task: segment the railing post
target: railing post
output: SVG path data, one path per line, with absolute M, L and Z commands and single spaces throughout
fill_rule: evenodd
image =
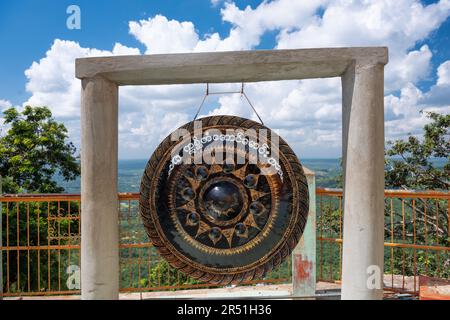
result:
M 292 282 L 293 288 L 292 295 L 295 297 L 313 297 L 316 292 L 316 210 L 315 177 L 315 173 L 307 168 L 303 167 L 307 180 L 309 192 L 309 210 L 308 219 L 301 239 L 292 254 Z

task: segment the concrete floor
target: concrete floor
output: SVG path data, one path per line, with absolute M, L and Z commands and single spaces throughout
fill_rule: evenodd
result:
M 279 285 L 267 285 L 245 286 L 231 287 L 212 289 L 198 289 L 171 291 L 145 292 L 121 293 L 118 299 L 122 300 L 164 299 L 233 299 L 237 298 L 260 299 L 291 299 L 292 287 L 290 284 L 283 284 Z M 340 292 L 340 285 L 332 283 L 320 282 L 317 285 L 317 293 L 320 298 L 331 298 L 338 299 Z M 60 296 L 33 296 L 13 297 L 3 298 L 6 300 L 76 300 L 80 299 L 80 295 L 64 295 Z
M 292 291 L 292 284 L 287 284 L 265 285 L 260 284 L 255 286 L 239 286 L 211 289 L 197 289 L 170 291 L 158 291 L 140 292 L 120 293 L 119 298 L 121 300 L 165 299 L 234 299 L 238 298 L 257 299 L 296 299 L 291 297 Z M 322 282 L 316 283 L 316 299 L 340 299 L 340 284 L 336 283 Z M 400 289 L 404 286 L 407 291 L 414 291 L 414 277 L 395 275 L 384 275 L 384 287 L 391 287 L 393 282 L 394 288 Z M 80 299 L 80 295 L 62 295 L 58 296 L 33 296 L 11 297 L 5 297 L 4 300 L 76 300 Z M 404 298 L 395 294 L 385 291 L 385 298 L 390 299 L 395 299 Z M 407 299 L 410 295 L 404 295 Z M 415 287 L 418 289 L 418 282 Z

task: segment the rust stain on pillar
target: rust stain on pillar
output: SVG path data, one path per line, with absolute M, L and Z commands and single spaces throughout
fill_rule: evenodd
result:
M 294 270 L 296 271 L 294 275 L 293 273 L 294 279 L 292 280 L 296 283 L 300 283 L 306 280 L 310 277 L 311 272 L 313 269 L 313 261 L 308 260 L 306 259 L 301 255 L 294 255 L 294 263 L 295 265 Z
M 293 296 L 298 297 L 310 297 L 315 295 L 316 285 L 316 209 L 315 186 L 315 173 L 304 167 L 304 172 L 307 179 L 309 194 L 309 211 L 307 223 L 301 239 L 292 254 L 292 274 Z

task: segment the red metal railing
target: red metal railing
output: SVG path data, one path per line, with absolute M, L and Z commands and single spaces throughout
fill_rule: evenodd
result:
M 385 288 L 394 291 L 418 294 L 418 275 L 424 275 L 442 278 L 450 278 L 450 192 L 421 192 L 393 190 L 385 190 L 385 271 L 384 282 Z M 342 190 L 323 189 L 319 188 L 316 192 L 317 198 L 317 266 L 318 270 L 317 277 L 319 281 L 340 282 L 341 278 L 343 219 Z
M 80 194 L 61 194 L 35 195 L 7 195 L 1 197 L 3 220 L 3 245 L 1 249 L 3 264 L 3 296 L 79 294 L 80 238 Z M 119 249 L 120 255 L 120 292 L 174 290 L 210 287 L 210 285 L 197 282 L 170 267 L 158 254 L 149 242 L 138 213 L 138 194 L 134 193 L 119 193 L 120 237 Z M 264 279 L 246 283 L 246 285 L 258 283 L 290 283 L 291 261 L 287 260 L 279 269 L 273 271 Z
M 45 195 L 10 195 L 0 197 L 3 221 L 3 244 L 1 251 L 3 262 L 3 296 L 74 294 L 79 292 L 80 238 L 80 195 L 73 194 Z M 433 192 L 385 191 L 385 287 L 395 291 L 418 293 L 418 274 L 444 278 L 450 277 L 450 218 L 449 193 Z M 120 234 L 120 286 L 122 292 L 172 290 L 205 287 L 210 285 L 197 282 L 170 268 L 149 243 L 138 214 L 138 193 L 119 194 Z M 338 190 L 320 189 L 316 190 L 317 200 L 317 277 L 319 281 L 339 282 L 341 278 L 343 219 L 342 192 Z M 289 283 L 291 279 L 291 262 L 289 258 L 285 263 L 262 280 L 247 283 Z

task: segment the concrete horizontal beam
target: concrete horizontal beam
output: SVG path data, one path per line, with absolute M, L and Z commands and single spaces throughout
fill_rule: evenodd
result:
M 386 64 L 388 60 L 387 47 L 355 47 L 353 48 L 330 48 L 283 50 L 266 50 L 194 53 L 166 54 L 81 58 L 76 60 L 76 77 L 80 79 L 99 77 L 105 78 L 119 85 L 149 85 L 170 84 L 248 82 L 300 79 L 315 78 L 337 77 L 342 75 L 350 63 L 373 65 L 378 64 Z

